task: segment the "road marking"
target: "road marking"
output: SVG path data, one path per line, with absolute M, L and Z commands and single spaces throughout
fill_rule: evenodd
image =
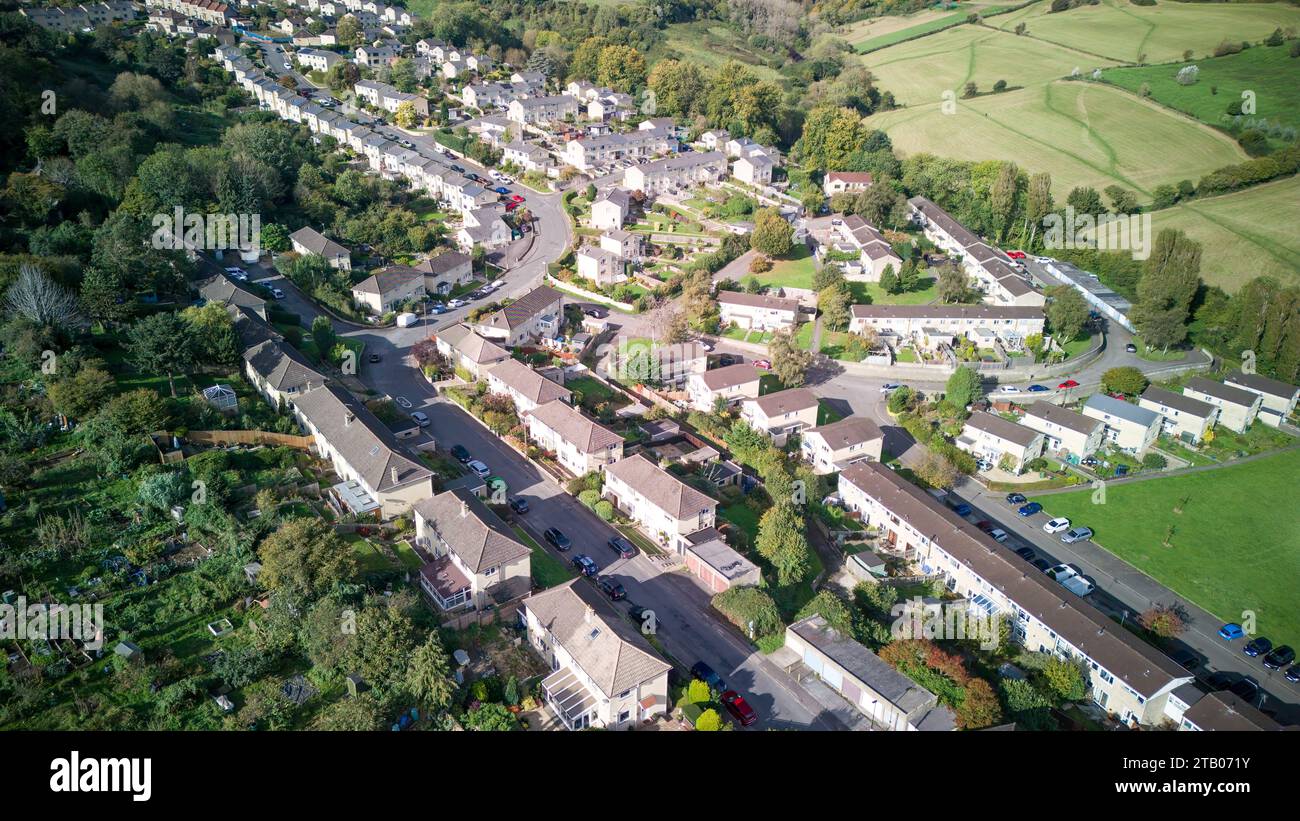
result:
M 412 407 L 412 403 L 404 397 L 399 396 L 394 399 L 395 402 L 404 408 L 408 409 Z

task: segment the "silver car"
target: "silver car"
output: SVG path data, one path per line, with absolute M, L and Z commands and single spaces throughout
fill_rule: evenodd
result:
M 1093 531 L 1087 527 L 1075 527 L 1063 534 L 1059 539 L 1064 543 L 1069 544 L 1090 539 L 1093 535 Z

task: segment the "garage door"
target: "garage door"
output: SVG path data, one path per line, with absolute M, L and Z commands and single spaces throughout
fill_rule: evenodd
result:
M 833 665 L 826 665 L 821 674 L 823 680 L 830 686 L 838 692 L 843 684 L 843 675 L 841 669 Z
M 818 675 L 822 675 L 823 663 L 822 659 L 812 648 L 807 648 L 804 653 L 803 660 L 805 665 Z

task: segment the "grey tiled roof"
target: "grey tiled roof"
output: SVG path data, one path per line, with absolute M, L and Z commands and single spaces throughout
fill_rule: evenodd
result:
M 638 454 L 605 466 L 606 473 L 619 479 L 644 497 L 651 503 L 675 518 L 682 519 L 697 515 L 700 511 L 716 507 L 717 502 L 659 467 L 643 454 Z
M 341 388 L 329 384 L 294 397 L 292 403 L 321 434 L 335 451 L 377 492 L 429 479 L 433 473 L 413 458 L 388 427 L 357 399 Z
M 327 383 L 327 377 L 310 365 L 305 358 L 292 347 L 277 340 L 267 340 L 253 346 L 244 351 L 243 356 L 249 366 L 273 388 L 281 392 L 317 387 Z
M 415 503 L 414 510 L 449 548 L 476 574 L 530 555 L 530 549 L 519 541 L 509 527 L 469 489 L 447 491 Z
M 584 415 L 577 409 L 563 402 L 556 400 L 541 405 L 530 412 L 531 416 L 558 434 L 562 438 L 576 447 L 582 452 L 588 454 L 601 452 L 612 445 L 620 444 L 624 441 L 620 435 Z
M 543 376 L 517 360 L 511 358 L 491 367 L 489 374 L 534 403 L 540 404 L 561 399 L 568 400 L 571 395 L 571 391 Z

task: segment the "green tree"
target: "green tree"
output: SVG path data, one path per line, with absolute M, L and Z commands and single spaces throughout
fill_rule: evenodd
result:
M 519 730 L 519 725 L 517 719 L 504 705 L 493 703 L 485 703 L 467 712 L 463 723 L 466 729 L 472 731 L 505 732 Z
M 751 235 L 751 247 L 755 250 L 773 257 L 782 257 L 790 252 L 793 242 L 793 227 L 776 209 L 767 208 L 757 211 L 755 218 L 754 229 Z
M 786 585 L 796 583 L 806 577 L 810 564 L 810 549 L 804 534 L 804 521 L 789 501 L 779 499 L 765 512 L 760 520 L 756 550 L 776 568 L 779 584 Z
M 450 705 L 455 692 L 456 685 L 451 673 L 451 667 L 445 648 L 435 633 L 431 633 L 423 644 L 419 645 L 412 654 L 406 675 L 405 690 L 423 709 L 425 713 L 442 712 Z
M 697 719 L 694 727 L 698 731 L 712 732 L 721 730 L 722 726 L 722 719 L 718 712 L 712 707 L 703 711 Z
M 1122 366 L 1109 369 L 1102 374 L 1101 383 L 1104 391 L 1121 393 L 1130 396 L 1136 396 L 1142 393 L 1148 385 L 1148 380 L 1138 368 L 1130 366 Z
M 283 523 L 263 541 L 257 550 L 263 567 L 258 582 L 270 590 L 284 589 L 315 598 L 327 592 L 340 582 L 349 581 L 356 577 L 359 569 L 354 554 L 329 526 L 317 519 L 296 518 Z
M 1167 348 L 1185 341 L 1192 302 L 1200 285 L 1199 274 L 1202 248 L 1200 244 L 1188 238 L 1181 230 L 1163 229 L 1158 234 L 1138 285 L 1137 293 L 1138 299 L 1130 316 L 1146 344 Z
M 171 396 L 176 397 L 174 378 L 176 373 L 182 373 L 192 367 L 195 361 L 193 334 L 190 324 L 175 313 L 156 313 L 137 321 L 128 332 L 127 348 L 134 365 L 147 373 L 165 373 L 168 379 Z
M 646 82 L 647 68 L 645 58 L 636 48 L 626 45 L 608 45 L 601 49 L 597 61 L 596 82 L 622 92 L 631 92 L 643 86 Z
M 331 321 L 329 317 L 322 314 L 313 318 L 311 326 L 312 339 L 318 350 L 323 352 L 332 351 L 338 340 Z
M 847 283 L 842 280 L 828 286 L 818 293 L 818 306 L 821 312 L 823 323 L 832 330 L 842 330 L 848 326 L 850 318 L 850 311 L 851 295 Z
M 1082 214 L 1098 215 L 1105 212 L 1101 198 L 1097 191 L 1090 187 L 1076 187 L 1068 193 L 1066 203 L 1073 208 L 1076 212 Z
M 88 365 L 80 368 L 72 375 L 60 378 L 47 386 L 47 395 L 56 411 L 74 419 L 88 418 L 101 408 L 112 392 L 115 386 L 115 381 L 109 373 L 96 365 Z
M 1083 699 L 1087 693 L 1087 680 L 1078 663 L 1071 659 L 1063 659 L 1053 655 L 1045 664 L 1042 672 L 1044 679 L 1052 693 L 1062 701 L 1073 702 Z
M 958 408 L 965 408 L 981 395 L 981 379 L 977 371 L 967 367 L 959 367 L 950 375 L 946 385 L 946 399 Z
M 1087 303 L 1079 292 L 1070 286 L 1060 285 L 1050 287 L 1044 292 L 1047 298 L 1046 315 L 1053 335 L 1060 344 L 1068 343 L 1079 336 L 1088 319 L 1090 310 Z
M 339 699 L 324 708 L 316 725 L 321 730 L 340 732 L 368 732 L 383 729 L 384 721 L 384 709 L 372 691 L 366 691 L 355 696 Z
M 879 284 L 880 288 L 887 294 L 897 294 L 902 291 L 900 278 L 896 275 L 893 264 L 888 264 L 882 272 L 880 277 Z

